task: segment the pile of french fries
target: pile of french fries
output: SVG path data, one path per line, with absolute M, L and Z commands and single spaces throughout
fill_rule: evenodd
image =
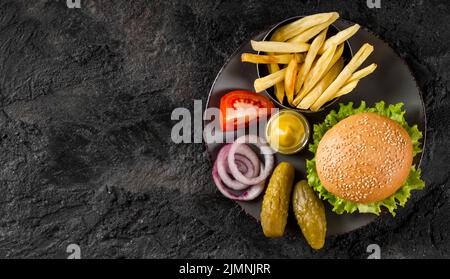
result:
M 339 18 L 339 14 L 335 12 L 322 13 L 304 17 L 281 27 L 276 30 L 269 41 L 251 41 L 252 49 L 264 54 L 256 54 L 244 53 L 241 58 L 242 62 L 262 64 L 267 64 L 269 75 L 255 80 L 254 85 L 256 92 L 260 92 L 273 86 L 276 98 L 281 103 L 286 99 L 291 106 L 306 110 L 317 111 L 326 103 L 337 97 L 350 93 L 355 89 L 361 79 L 374 72 L 378 65 L 374 64 L 357 71 L 374 49 L 370 44 L 364 44 L 346 65 L 343 56 L 345 42 L 359 30 L 360 26 L 356 24 L 330 37 L 327 37 L 329 26 Z

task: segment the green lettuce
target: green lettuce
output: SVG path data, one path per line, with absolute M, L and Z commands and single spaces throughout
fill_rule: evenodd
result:
M 399 205 L 403 207 L 410 196 L 412 190 L 418 190 L 423 189 L 425 185 L 424 181 L 420 177 L 421 173 L 420 169 L 416 169 L 415 165 L 412 166 L 408 177 L 404 185 L 395 193 L 384 200 L 368 204 L 354 203 L 342 199 L 327 191 L 320 181 L 318 176 L 314 157 L 312 160 L 307 160 L 306 164 L 308 181 L 312 188 L 318 193 L 320 198 L 328 201 L 333 207 L 333 211 L 339 215 L 345 212 L 352 213 L 358 210 L 360 213 L 371 213 L 379 215 L 381 211 L 383 206 L 395 217 L 395 211 Z M 326 117 L 323 123 L 314 125 L 313 143 L 309 145 L 309 150 L 315 154 L 320 141 L 327 131 L 340 121 L 349 116 L 363 112 L 373 112 L 387 117 L 397 122 L 407 131 L 413 142 L 413 154 L 416 155 L 422 151 L 419 141 L 422 139 L 422 134 L 418 129 L 417 125 L 409 126 L 404 117 L 405 112 L 402 108 L 404 103 L 386 106 L 383 101 L 376 103 L 374 107 L 366 107 L 366 103 L 362 101 L 360 107 L 353 107 L 353 103 L 341 104 L 338 111 L 332 110 Z

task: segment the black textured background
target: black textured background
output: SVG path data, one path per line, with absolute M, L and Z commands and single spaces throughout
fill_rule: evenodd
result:
M 81 0 L 82 9 L 68 9 L 63 1 L 0 1 L 0 257 L 67 257 L 66 246 L 72 243 L 80 245 L 83 257 L 126 258 L 194 257 L 207 258 L 252 257 L 297 258 L 365 258 L 367 244 L 380 244 L 384 258 L 450 257 L 449 144 L 450 100 L 449 96 L 450 74 L 450 2 L 446 0 L 382 1 L 382 9 L 368 9 L 365 0 L 351 1 L 248 0 L 232 1 L 209 0 L 197 1 L 162 0 L 158 1 L 101 1 Z M 325 249 L 313 253 L 302 238 L 264 239 L 259 224 L 216 191 L 210 176 L 210 167 L 202 144 L 171 144 L 171 111 L 177 106 L 192 108 L 194 99 L 206 100 L 210 85 L 225 60 L 238 46 L 259 30 L 290 16 L 336 10 L 342 17 L 365 25 L 385 40 L 410 64 L 424 95 L 428 124 L 427 147 L 422 165 L 426 191 L 415 192 L 412 199 L 396 218 L 386 217 L 356 232 L 328 239 Z

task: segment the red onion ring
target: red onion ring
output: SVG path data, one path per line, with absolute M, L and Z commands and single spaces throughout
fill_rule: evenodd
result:
M 241 191 L 241 192 L 237 194 L 233 193 L 230 189 L 225 186 L 220 178 L 218 171 L 218 161 L 216 160 L 213 167 L 213 179 L 219 191 L 226 197 L 233 200 L 247 201 L 252 200 L 258 197 L 263 191 L 265 187 L 265 181 L 263 181 L 258 184 L 250 186 L 244 191 Z
M 255 135 L 245 135 L 238 138 L 231 146 L 228 155 L 228 163 L 231 173 L 236 180 L 244 184 L 249 185 L 255 185 L 265 180 L 270 174 L 273 168 L 274 164 L 274 159 L 272 150 L 264 139 L 259 137 Z M 263 166 L 260 174 L 256 177 L 249 178 L 242 174 L 239 170 L 236 164 L 235 160 L 235 156 L 239 148 L 242 148 L 242 146 L 246 146 L 246 143 L 251 143 L 257 146 L 264 155 L 264 167 L 262 163 L 261 165 Z
M 254 177 L 255 175 L 255 170 L 250 160 L 246 157 L 242 155 L 238 154 L 237 153 L 235 157 L 236 159 L 236 163 L 240 172 L 247 177 Z M 229 168 L 227 165 L 227 173 L 229 173 Z
M 227 158 L 232 144 L 226 144 L 220 151 L 217 157 L 216 161 L 218 165 L 218 172 L 221 179 L 226 186 L 234 190 L 243 190 L 249 187 L 251 184 L 242 183 L 236 180 L 228 175 L 229 164 Z M 240 155 L 236 154 L 235 158 L 235 162 L 239 159 L 246 158 L 245 162 L 241 162 L 245 164 L 247 168 L 252 170 L 252 175 L 248 174 L 242 174 L 245 176 L 251 178 L 257 176 L 259 173 L 260 164 L 258 156 L 254 152 L 249 146 L 245 145 L 241 145 L 237 151 Z M 240 170 L 239 173 L 243 173 Z

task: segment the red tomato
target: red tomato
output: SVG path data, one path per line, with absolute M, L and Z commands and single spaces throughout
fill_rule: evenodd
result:
M 258 119 L 264 115 L 270 115 L 271 109 L 275 107 L 268 98 L 261 94 L 243 90 L 237 90 L 228 93 L 221 98 L 220 102 L 221 120 L 220 124 L 223 131 L 229 131 L 237 129 L 238 124 L 248 126 L 248 123 Z

